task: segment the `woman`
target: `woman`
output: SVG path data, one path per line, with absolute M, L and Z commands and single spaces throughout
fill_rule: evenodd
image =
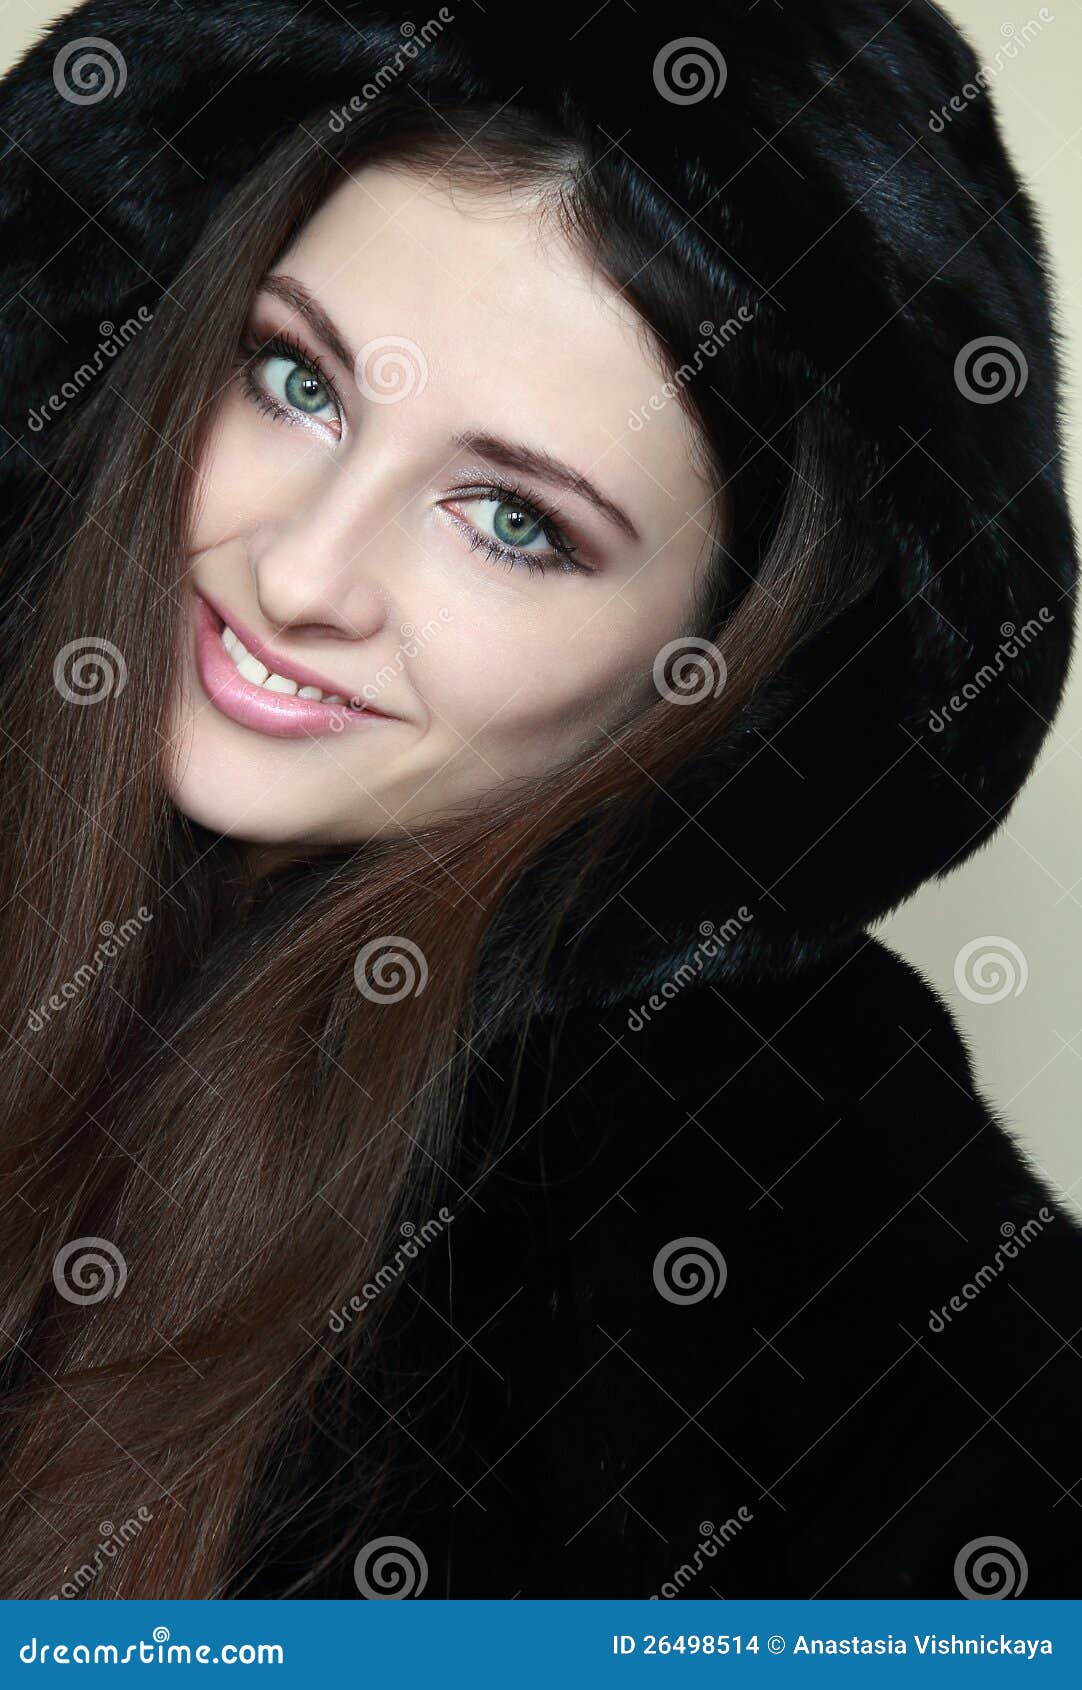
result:
M 230 0 L 189 15 L 88 4 L 53 28 L 4 83 L 5 533 L 5 1320 L 2 1591 L 8 1596 L 1076 1596 L 1081 1232 L 982 1096 L 943 1000 L 864 927 L 990 837 L 1031 769 L 1060 697 L 1072 638 L 1074 554 L 1057 462 L 1056 370 L 1038 231 L 983 102 L 938 131 L 926 122 L 972 74 L 971 54 L 932 6 L 685 7 L 673 29 L 640 12 L 553 13 L 526 55 L 508 52 L 501 7 L 413 23 L 364 5 L 250 8 Z M 951 708 L 1011 622 L 1018 632 L 1007 675 Z

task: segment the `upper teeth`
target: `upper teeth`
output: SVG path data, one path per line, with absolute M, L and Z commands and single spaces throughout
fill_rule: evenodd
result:
M 221 630 L 222 643 L 234 662 L 239 672 L 246 680 L 270 690 L 333 704 L 344 704 L 348 701 L 341 695 L 324 693 L 319 687 L 311 685 L 300 685 L 294 680 L 272 671 L 249 652 L 232 629 L 226 623 Z

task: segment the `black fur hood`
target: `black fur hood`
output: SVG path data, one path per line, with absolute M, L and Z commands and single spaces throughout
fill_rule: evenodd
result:
M 5 379 L 0 395 L 0 525 L 9 527 L 40 476 L 39 448 L 80 403 L 79 366 L 171 285 L 220 196 L 298 119 L 316 137 L 391 76 L 423 99 L 519 100 L 624 153 L 671 197 L 674 233 L 693 220 L 719 296 L 712 320 L 742 325 L 724 347 L 726 393 L 764 394 L 757 463 L 786 472 L 795 418 L 811 417 L 831 456 L 840 531 L 872 533 L 886 565 L 875 586 L 794 656 L 703 760 L 651 799 L 601 901 L 570 917 L 584 934 L 538 991 L 554 1008 L 579 1003 L 557 1040 L 544 1016 L 474 1067 L 459 1140 L 442 1155 L 439 1224 L 416 1213 L 392 1262 L 303 1325 L 312 1342 L 329 1344 L 393 1282 L 380 1365 L 365 1371 L 343 1425 L 339 1366 L 306 1450 L 274 1451 L 262 1542 L 231 1574 L 227 1596 L 369 1596 L 390 1544 L 421 1570 L 392 1594 L 434 1597 L 1079 1597 L 1082 1577 L 1077 1508 L 1082 1232 L 978 1093 L 964 1043 L 936 992 L 863 927 L 988 840 L 1027 777 L 1060 699 L 1071 647 L 1075 561 L 1058 460 L 1057 377 L 1040 237 L 997 136 L 973 56 L 928 0 L 803 0 L 524 8 L 497 0 L 413 14 L 350 0 L 93 0 L 56 24 L 0 86 L 0 273 Z M 20 563 L 1 598 L 0 635 L 21 614 Z M 351 1479 L 396 1473 L 372 1513 Z M 629 1007 L 691 981 L 636 1024 Z
M 1042 243 L 1029 202 L 1001 149 L 988 96 L 957 102 L 977 62 L 936 7 L 874 0 L 793 0 L 783 10 L 722 0 L 663 9 L 547 6 L 520 51 L 521 5 L 444 6 L 427 19 L 364 0 L 195 0 L 179 10 L 127 0 L 90 0 L 53 25 L 0 84 L 0 277 L 5 377 L 0 405 L 0 521 L 9 528 L 39 475 L 36 441 L 65 426 L 81 397 L 76 372 L 123 322 L 154 309 L 217 201 L 291 123 L 317 112 L 339 124 L 386 68 L 421 97 L 515 99 L 611 138 L 693 219 L 732 283 L 717 321 L 743 306 L 740 355 L 785 378 L 776 429 L 762 433 L 764 455 L 780 455 L 794 413 L 822 415 L 853 501 L 874 523 L 889 564 L 875 588 L 800 650 L 713 753 L 652 802 L 561 993 L 603 1003 L 644 995 L 690 963 L 715 982 L 776 977 L 829 957 L 928 878 L 955 866 L 991 835 L 1028 775 L 1062 695 L 1073 629 L 1074 554 L 1059 465 L 1057 375 Z M 5 617 L 18 615 L 18 581 L 5 583 Z M 712 930 L 725 939 L 705 958 L 702 936 Z

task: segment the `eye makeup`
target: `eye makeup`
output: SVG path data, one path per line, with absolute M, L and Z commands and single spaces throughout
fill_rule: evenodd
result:
M 472 548 L 509 568 L 525 567 L 533 574 L 557 573 L 590 575 L 595 572 L 577 559 L 575 543 L 569 538 L 561 516 L 528 487 L 491 475 L 439 502 Z M 263 337 L 246 331 L 237 348 L 237 364 L 243 390 L 250 401 L 275 420 L 290 425 L 319 420 L 312 411 L 307 411 L 272 392 L 260 372 L 270 360 L 277 359 L 299 371 L 307 372 L 325 391 L 338 413 L 336 438 L 340 438 L 346 410 L 338 386 L 323 362 L 284 330 Z M 522 515 L 548 541 L 548 552 L 534 551 L 504 543 L 461 516 L 453 507 L 460 504 L 494 503 L 498 511 L 506 507 Z

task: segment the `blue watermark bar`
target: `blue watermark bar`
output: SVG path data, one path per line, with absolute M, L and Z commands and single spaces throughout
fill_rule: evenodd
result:
M 689 1601 L 661 1604 L 644 1600 L 368 1600 L 348 1601 L 11 1601 L 0 1603 L 0 1685 L 50 1681 L 136 1682 L 150 1674 L 173 1681 L 193 1677 L 307 1687 L 412 1683 L 552 1687 L 640 1684 L 797 1684 L 903 1682 L 1082 1685 L 1082 1601 L 1027 1600 L 891 1601 Z

